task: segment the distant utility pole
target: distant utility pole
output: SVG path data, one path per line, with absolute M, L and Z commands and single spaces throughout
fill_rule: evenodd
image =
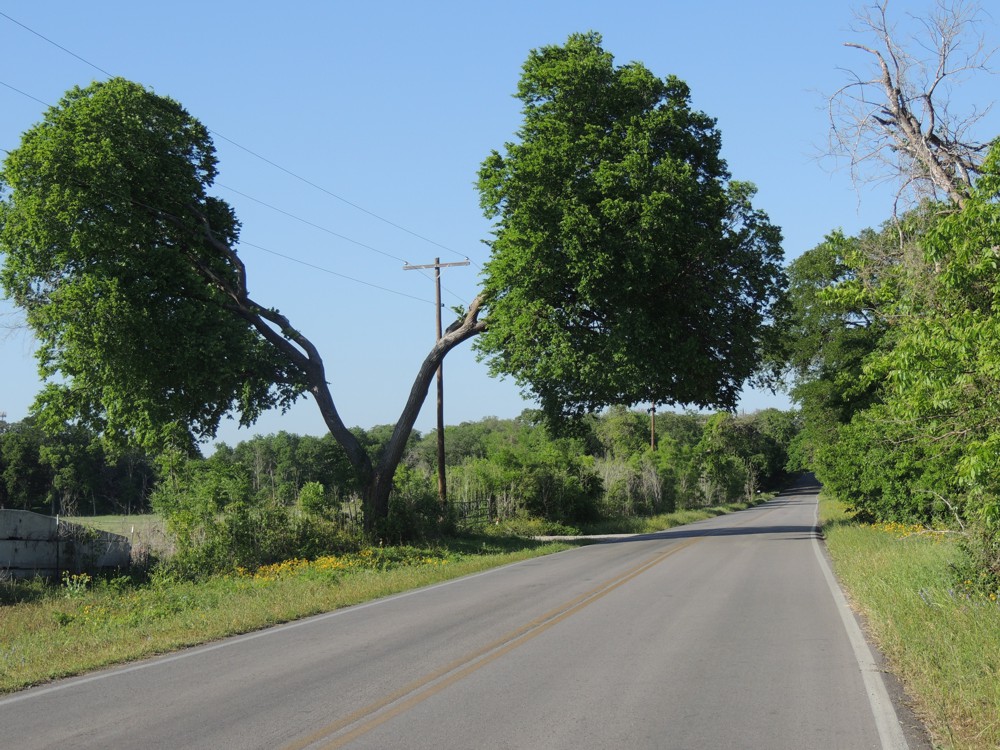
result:
M 443 361 L 439 366 L 437 372 L 437 443 L 438 465 L 438 486 L 440 502 L 443 508 L 447 502 L 446 487 L 445 456 L 443 391 Z M 446 267 L 468 266 L 471 262 L 467 259 L 461 262 L 441 263 L 439 258 L 435 258 L 433 264 L 419 265 L 404 265 L 403 270 L 411 270 L 434 269 L 435 273 L 436 305 L 436 342 L 442 338 L 441 297 L 440 269 Z
M 654 403 L 649 410 L 651 416 L 650 439 L 650 446 L 653 451 L 657 450 L 656 449 L 655 428 L 655 422 L 656 408 Z

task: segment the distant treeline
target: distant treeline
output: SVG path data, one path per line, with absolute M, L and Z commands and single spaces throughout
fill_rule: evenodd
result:
M 129 451 L 110 456 L 99 437 L 81 427 L 69 427 L 54 435 L 48 435 L 30 417 L 20 422 L 8 423 L 0 416 L 0 508 L 26 510 L 55 515 L 129 514 L 146 512 L 149 507 L 149 497 L 156 481 L 157 474 L 153 458 L 139 451 Z
M 445 428 L 448 497 L 455 505 L 474 506 L 491 520 L 522 514 L 566 523 L 606 517 L 655 514 L 679 508 L 716 504 L 747 497 L 782 479 L 789 444 L 798 430 L 797 414 L 770 409 L 743 416 L 662 412 L 655 416 L 656 448 L 652 449 L 649 413 L 615 408 L 577 421 L 568 436 L 555 436 L 531 410 L 514 419 L 488 418 Z M 343 451 L 330 437 L 301 436 L 285 432 L 245 440 L 233 447 L 220 443 L 210 457 L 174 455 L 108 454 L 98 436 L 74 427 L 50 437 L 29 419 L 14 423 L 0 422 L 0 506 L 62 515 L 146 512 L 155 504 L 166 512 L 183 503 L 181 496 L 194 496 L 219 511 L 234 503 L 302 506 L 313 512 L 336 514 L 360 491 Z M 400 503 L 432 506 L 436 495 L 436 434 L 413 432 L 396 480 L 397 512 L 413 516 Z M 391 425 L 353 430 L 373 455 L 378 453 L 391 435 Z

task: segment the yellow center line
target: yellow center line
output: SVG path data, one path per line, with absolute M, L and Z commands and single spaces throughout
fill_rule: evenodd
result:
M 332 736 L 352 725 L 367 718 L 364 723 L 322 747 L 328 750 L 339 748 L 413 707 L 458 681 L 487 665 L 600 599 L 672 555 L 697 542 L 701 538 L 692 538 L 679 543 L 650 560 L 637 565 L 617 577 L 606 581 L 488 644 L 445 665 L 431 673 L 285 747 L 284 750 L 300 750 Z

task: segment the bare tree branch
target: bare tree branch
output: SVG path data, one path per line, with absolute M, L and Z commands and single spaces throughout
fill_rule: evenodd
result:
M 856 33 L 868 42 L 846 42 L 845 46 L 867 53 L 875 69 L 868 75 L 846 70 L 850 80 L 827 99 L 830 124 L 830 153 L 847 159 L 856 184 L 870 180 L 897 182 L 897 203 L 906 194 L 912 199 L 938 195 L 962 207 L 989 144 L 974 139 L 972 130 L 990 110 L 972 107 L 960 112 L 951 99 L 956 86 L 976 73 L 991 73 L 990 61 L 996 49 L 987 47 L 981 29 L 984 12 L 973 0 L 940 0 L 927 18 L 911 18 L 919 33 L 907 38 L 889 18 L 889 0 L 881 0 L 856 12 Z

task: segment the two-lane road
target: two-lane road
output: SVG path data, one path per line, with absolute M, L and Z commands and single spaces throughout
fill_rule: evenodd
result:
M 810 750 L 906 747 L 876 671 L 869 666 L 831 582 L 815 533 L 816 492 L 806 487 L 757 508 L 658 534 L 582 548 L 153 660 L 0 698 L 0 745 L 23 750 L 34 748 L 434 748 L 752 748 Z

